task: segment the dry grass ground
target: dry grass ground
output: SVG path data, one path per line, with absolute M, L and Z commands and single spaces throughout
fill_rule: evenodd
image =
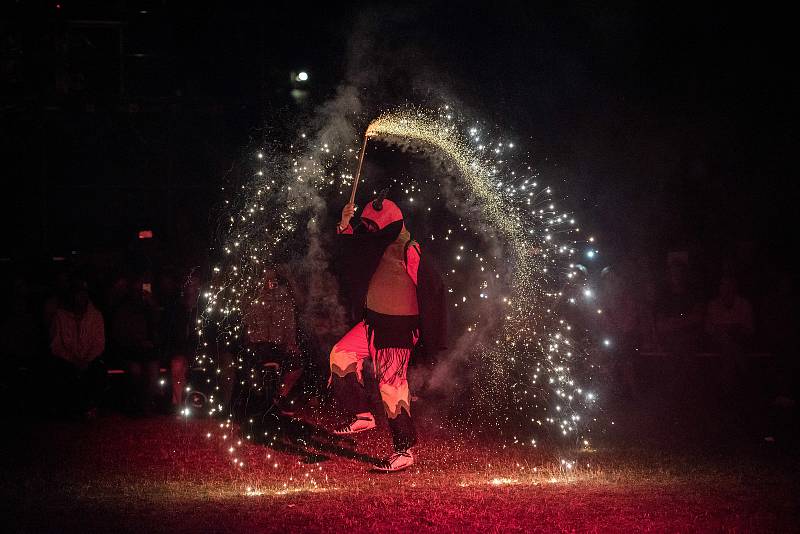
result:
M 343 532 L 477 531 L 660 532 L 730 531 L 735 532 L 788 532 L 797 530 L 796 456 L 764 446 L 701 452 L 665 451 L 656 446 L 627 448 L 609 443 L 591 451 L 560 452 L 547 447 L 501 447 L 488 436 L 477 439 L 422 423 L 418 465 L 405 472 L 387 475 L 370 471 L 370 461 L 386 453 L 389 443 L 385 428 L 358 436 L 357 443 L 333 440 L 311 427 L 282 425 L 293 438 L 291 443 L 280 440 L 272 447 L 244 442 L 238 447 L 239 436 L 213 421 L 181 421 L 167 417 L 133 420 L 111 414 L 83 424 L 50 421 L 17 423 L 8 426 L 3 457 L 4 530 L 20 532 L 277 532 L 300 531 Z M 233 457 L 245 465 L 234 468 Z

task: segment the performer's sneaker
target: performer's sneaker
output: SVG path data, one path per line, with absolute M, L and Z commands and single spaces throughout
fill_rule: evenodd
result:
M 405 451 L 397 451 L 384 460 L 379 465 L 375 466 L 377 470 L 387 472 L 396 472 L 405 469 L 414 464 L 414 456 L 411 450 L 409 449 Z
M 376 425 L 374 418 L 370 413 L 366 415 L 357 415 L 349 422 L 333 430 L 333 434 L 340 435 L 346 435 L 358 433 L 373 429 Z

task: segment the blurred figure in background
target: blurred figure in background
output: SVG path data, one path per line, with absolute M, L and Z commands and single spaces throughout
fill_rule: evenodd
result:
M 776 401 L 783 404 L 796 404 L 798 397 L 798 382 L 800 378 L 800 361 L 797 357 L 797 347 L 795 341 L 795 334 L 800 328 L 795 283 L 794 277 L 788 270 L 771 273 L 770 280 L 774 282 L 762 299 L 757 316 L 760 320 L 758 330 L 759 348 L 765 348 L 775 356 L 776 364 L 776 374 L 773 394 Z
M 611 352 L 612 379 L 617 388 L 617 392 L 622 398 L 633 399 L 638 398 L 639 388 L 636 374 L 638 361 L 637 350 L 640 344 L 640 319 L 642 312 L 637 294 L 639 289 L 632 264 L 623 261 L 617 269 L 610 268 L 604 269 L 602 292 L 603 312 L 600 319 L 609 344 L 605 349 Z
M 50 325 L 50 344 L 51 354 L 55 357 L 53 375 L 57 385 L 56 390 L 68 403 L 68 414 L 82 413 L 88 416 L 95 416 L 99 395 L 105 376 L 105 368 L 99 359 L 105 348 L 105 331 L 103 317 L 90 300 L 86 285 L 83 281 L 77 280 L 72 283 L 65 301 L 58 306 L 53 315 Z
M 275 403 L 284 414 L 293 416 L 295 409 L 295 402 L 299 389 L 295 387 L 303 373 L 303 365 L 298 341 L 295 305 L 291 288 L 286 280 L 279 277 L 274 269 L 269 268 L 264 271 L 264 282 L 261 290 L 244 315 L 243 319 L 246 329 L 246 343 L 251 357 L 259 365 L 271 362 L 280 364 L 281 382 Z
M 705 328 L 711 349 L 722 354 L 720 377 L 723 387 L 730 391 L 740 383 L 745 371 L 745 354 L 752 341 L 754 332 L 754 321 L 752 308 L 749 302 L 738 293 L 737 280 L 732 276 L 726 275 L 720 280 L 718 296 L 709 302 L 706 315 Z
M 659 300 L 657 307 L 657 330 L 659 342 L 662 348 L 679 358 L 690 356 L 696 352 L 698 348 L 703 321 L 703 308 L 701 300 L 690 287 L 689 280 L 689 265 L 682 260 L 671 260 L 668 264 L 667 288 Z
M 158 347 L 158 308 L 152 293 L 151 284 L 142 277 L 136 277 L 131 283 L 119 286 L 121 293 L 116 307 L 113 311 L 111 338 L 116 355 L 124 362 L 127 367 L 131 392 L 129 408 L 133 414 L 140 415 L 151 413 L 155 406 L 155 399 L 158 393 L 159 358 Z
M 669 355 L 660 361 L 659 382 L 665 385 L 665 389 L 668 394 L 667 401 L 679 401 L 685 398 L 692 378 L 691 363 L 700 346 L 703 322 L 703 302 L 689 282 L 689 266 L 685 257 L 669 258 L 667 274 L 667 286 L 656 304 L 656 337 L 660 350 Z
M 164 365 L 169 365 L 171 380 L 171 404 L 173 412 L 180 414 L 183 408 L 186 382 L 189 366 L 197 344 L 196 326 L 197 316 L 197 305 L 199 293 L 199 281 L 193 268 L 182 281 L 170 273 L 164 273 L 161 278 L 159 288 L 162 311 L 160 323 L 163 343 Z
M 635 267 L 639 287 L 637 307 L 639 311 L 637 336 L 641 345 L 639 349 L 644 352 L 653 352 L 662 349 L 658 340 L 657 317 L 657 311 L 659 296 L 659 286 L 657 278 L 647 260 L 643 258 L 635 263 Z

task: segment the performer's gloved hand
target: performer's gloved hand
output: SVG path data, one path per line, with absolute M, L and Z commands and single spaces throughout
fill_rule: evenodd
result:
M 349 225 L 350 221 L 354 215 L 356 207 L 354 203 L 349 203 L 344 206 L 342 212 L 341 219 L 339 225 L 340 229 L 345 229 Z

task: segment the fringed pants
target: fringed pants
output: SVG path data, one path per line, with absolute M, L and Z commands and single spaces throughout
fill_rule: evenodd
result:
M 370 412 L 364 393 L 363 363 L 366 358 L 372 358 L 380 395 L 390 425 L 395 450 L 406 450 L 416 442 L 416 435 L 410 412 L 410 398 L 407 371 L 412 348 L 375 348 L 375 334 L 362 320 L 339 340 L 332 349 L 330 355 L 331 384 L 337 397 L 352 414 Z M 413 339 L 414 345 L 418 338 L 416 334 Z

